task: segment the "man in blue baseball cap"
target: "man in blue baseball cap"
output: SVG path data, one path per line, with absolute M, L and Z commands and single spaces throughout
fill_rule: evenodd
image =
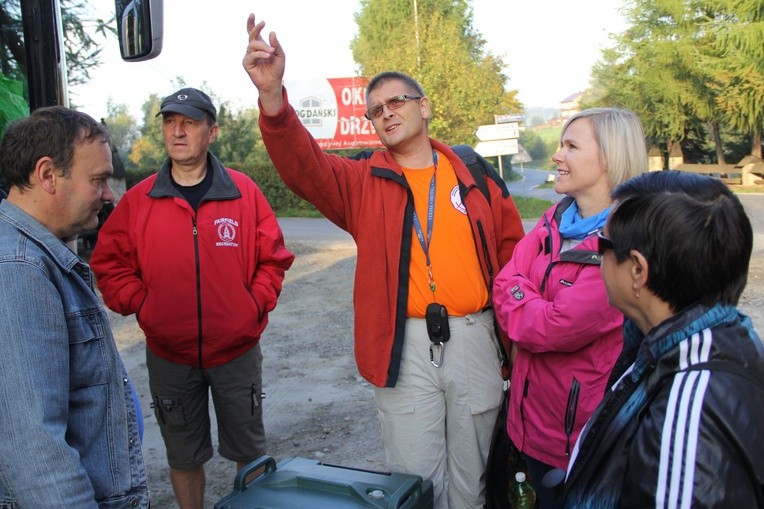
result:
M 262 394 L 260 337 L 268 322 L 268 313 L 275 308 L 285 273 L 295 257 L 285 248 L 283 236 L 273 211 L 257 185 L 245 174 L 225 167 L 208 149 L 219 133 L 215 107 L 207 94 L 194 88 L 184 88 L 166 97 L 161 104 L 163 138 L 168 156 L 159 171 L 126 192 L 102 228 L 90 261 L 105 302 L 111 309 L 124 315 L 135 314 L 147 340 L 147 365 L 152 404 L 166 447 L 171 483 L 180 508 L 203 508 L 205 483 L 204 463 L 213 456 L 208 405 L 211 389 L 219 432 L 219 454 L 243 467 L 266 452 L 261 399 Z

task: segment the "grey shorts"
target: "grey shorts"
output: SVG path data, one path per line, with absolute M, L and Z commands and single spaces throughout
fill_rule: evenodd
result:
M 217 424 L 220 455 L 229 460 L 241 463 L 249 463 L 265 453 L 265 435 L 262 414 L 262 354 L 259 344 L 241 356 L 221 366 L 204 369 L 172 363 L 155 355 L 147 347 L 146 354 L 150 389 L 153 402 L 152 406 L 166 447 L 169 467 L 180 470 L 192 470 L 202 465 L 212 457 L 211 424 L 209 412 L 209 395 L 211 389 Z

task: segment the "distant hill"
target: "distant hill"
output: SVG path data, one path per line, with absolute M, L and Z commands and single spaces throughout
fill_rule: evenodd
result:
M 526 126 L 531 126 L 548 122 L 550 120 L 560 118 L 560 108 L 540 107 L 528 107 L 526 110 Z

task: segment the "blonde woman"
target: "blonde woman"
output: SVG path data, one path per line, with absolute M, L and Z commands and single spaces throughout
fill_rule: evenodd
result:
M 623 314 L 608 304 L 606 290 L 599 271 L 600 256 L 597 251 L 597 233 L 605 224 L 611 205 L 609 194 L 613 187 L 647 169 L 647 156 L 641 123 L 634 113 L 622 109 L 601 108 L 582 111 L 568 120 L 562 130 L 560 148 L 552 157 L 557 166 L 556 192 L 566 195 L 561 202 L 547 210 L 534 229 L 518 243 L 511 260 L 501 271 L 495 282 L 493 302 L 497 319 L 511 340 L 515 357 L 512 369 L 507 433 L 525 457 L 529 475 L 542 509 L 559 506 L 554 493 L 543 488 L 540 481 L 546 472 L 555 468 L 566 469 L 571 450 L 581 429 L 602 398 L 610 372 L 621 350 Z

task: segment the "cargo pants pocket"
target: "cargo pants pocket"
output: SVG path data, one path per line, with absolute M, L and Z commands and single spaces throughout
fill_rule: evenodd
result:
M 155 416 L 160 427 L 176 428 L 186 425 L 186 418 L 182 399 L 156 394 L 152 394 L 152 402 L 151 407 L 154 411 Z

